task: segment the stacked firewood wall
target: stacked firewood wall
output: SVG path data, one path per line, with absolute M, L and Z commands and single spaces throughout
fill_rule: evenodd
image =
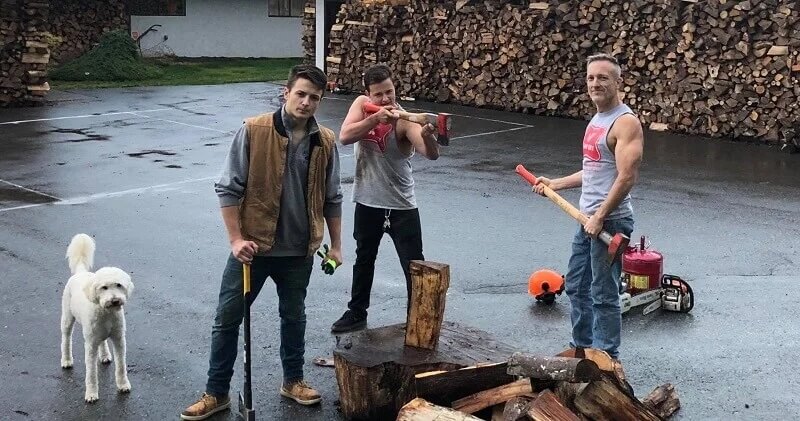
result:
M 428 0 L 350 1 L 341 7 L 331 34 L 330 55 L 325 59 L 330 78 L 342 89 L 361 91 L 360 75 L 364 68 L 378 61 L 393 67 L 399 95 L 443 102 L 585 119 L 595 111 L 585 93 L 585 58 L 600 51 L 614 54 L 622 62 L 624 101 L 637 111 L 644 125 L 653 129 L 721 137 L 752 138 L 773 142 L 790 134 L 800 119 L 800 21 L 800 1 L 662 0 L 619 2 L 612 0 L 578 0 L 504 4 L 504 1 L 448 0 L 432 2 Z
M 57 64 L 66 62 L 83 54 L 92 48 L 106 32 L 119 29 L 128 29 L 129 25 L 127 12 L 124 0 L 88 0 L 72 1 L 53 1 L 49 26 L 49 31 L 54 35 L 62 40 L 60 44 L 54 47 L 52 55 L 53 62 Z
M 0 0 L 0 61 L 0 106 L 21 105 L 28 105 L 41 102 L 49 87 L 46 77 L 46 69 L 50 56 L 48 34 L 44 32 L 49 12 L 49 0 Z
M 316 2 L 314 0 L 310 0 L 305 3 L 304 9 L 304 13 L 302 21 L 303 30 L 302 37 L 302 42 L 304 50 L 304 55 L 303 59 L 305 64 L 314 64 L 315 58 L 315 25 L 316 13 L 315 6 Z

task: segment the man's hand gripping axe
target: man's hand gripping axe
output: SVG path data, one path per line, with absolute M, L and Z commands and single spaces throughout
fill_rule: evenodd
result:
M 611 262 L 622 254 L 626 249 L 630 241 L 629 237 L 621 233 L 612 235 L 605 231 L 601 231 L 598 236 L 600 240 L 608 246 L 609 261 Z M 543 186 L 543 191 L 546 196 L 568 214 L 578 221 L 581 225 L 585 225 L 588 221 L 588 217 L 582 213 L 548 186 Z M 516 172 L 533 186 L 538 184 L 538 179 L 521 164 L 516 167 Z
M 450 132 L 451 126 L 450 120 L 451 114 L 445 113 L 411 113 L 395 109 L 401 119 L 422 125 L 429 124 L 433 125 L 437 131 L 437 142 L 444 146 L 449 145 Z M 372 114 L 381 110 L 381 106 L 366 101 L 363 106 L 363 112 Z

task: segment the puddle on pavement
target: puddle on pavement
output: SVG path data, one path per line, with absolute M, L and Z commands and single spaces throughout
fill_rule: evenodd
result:
M 93 132 L 89 129 L 74 129 L 59 128 L 48 131 L 49 133 L 74 134 L 82 137 L 79 138 L 69 139 L 62 142 L 78 143 L 80 142 L 95 141 L 107 141 L 112 138 L 110 136 L 98 134 Z
M 172 156 L 177 154 L 174 152 L 162 150 L 143 150 L 145 151 L 131 153 L 127 153 L 128 156 L 138 158 L 148 155 L 155 154 L 157 155 Z

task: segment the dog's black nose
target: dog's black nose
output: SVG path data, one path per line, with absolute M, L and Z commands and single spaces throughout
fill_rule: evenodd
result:
M 112 299 L 110 303 L 111 303 L 112 306 L 120 306 L 122 303 L 123 302 L 119 299 Z

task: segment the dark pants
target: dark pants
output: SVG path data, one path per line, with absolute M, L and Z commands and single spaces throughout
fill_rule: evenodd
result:
M 373 282 L 375 263 L 380 243 L 384 233 L 383 227 L 388 212 L 391 227 L 386 231 L 393 240 L 406 280 L 407 288 L 407 304 L 411 294 L 411 279 L 409 268 L 410 260 L 424 260 L 422 249 L 422 235 L 418 209 L 404 210 L 389 210 L 370 207 L 357 203 L 355 208 L 354 227 L 354 238 L 357 244 L 356 259 L 353 269 L 352 298 L 348 305 L 349 309 L 360 316 L 366 317 L 370 301 L 370 295 Z
M 303 378 L 306 318 L 304 301 L 313 263 L 313 257 L 266 257 L 256 256 L 251 265 L 251 303 L 256 299 L 268 276 L 274 279 L 277 289 L 280 323 L 280 355 L 285 383 Z M 238 352 L 238 338 L 240 326 L 244 315 L 243 284 L 243 265 L 230 254 L 223 275 L 219 295 L 219 300 L 212 332 L 212 340 L 206 392 L 216 396 L 222 396 L 228 394 L 234 366 Z

